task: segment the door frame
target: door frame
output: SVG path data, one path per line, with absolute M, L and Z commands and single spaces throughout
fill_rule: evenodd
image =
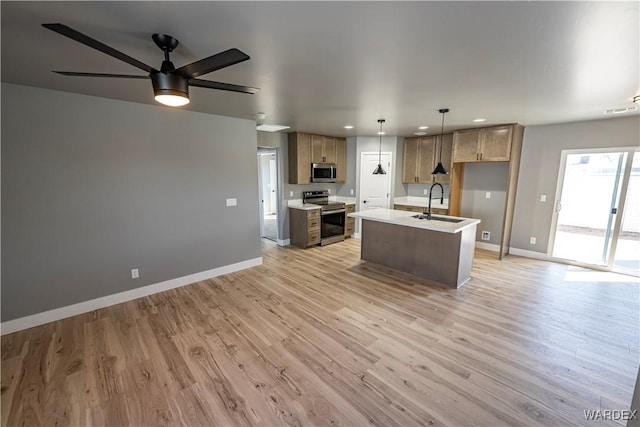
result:
M 265 196 L 262 191 L 262 181 L 260 153 L 271 153 L 275 155 L 276 173 L 276 223 L 277 227 L 276 234 L 276 241 L 278 245 L 283 245 L 281 225 L 282 212 L 281 201 L 281 187 L 282 183 L 280 171 L 280 151 L 278 147 L 262 146 L 258 146 L 257 151 L 258 175 L 259 199 L 258 207 L 259 223 L 259 230 L 260 238 L 263 238 L 264 230 L 264 205 L 263 201 Z
M 594 148 L 572 149 L 562 150 L 553 208 L 551 225 L 549 235 L 547 250 L 547 256 L 550 261 L 556 262 L 603 271 L 613 271 L 616 250 L 625 206 L 628 186 L 630 179 L 633 160 L 633 155 L 636 151 L 640 151 L 639 147 L 612 147 L 608 148 Z M 619 189 L 617 213 L 615 215 L 613 226 L 608 260 L 606 265 L 599 265 L 562 258 L 553 257 L 553 248 L 554 248 L 559 215 L 557 209 L 558 205 L 561 201 L 566 167 L 567 156 L 571 154 L 589 154 L 591 153 L 626 153 L 627 157 L 625 161 L 623 174 Z

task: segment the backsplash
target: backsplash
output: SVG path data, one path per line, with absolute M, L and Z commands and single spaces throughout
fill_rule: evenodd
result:
M 424 190 L 426 189 L 428 193 L 431 186 L 431 184 L 406 184 L 407 188 L 407 196 L 426 197 Z M 444 193 L 444 198 L 447 199 L 449 198 L 449 184 L 443 184 Z M 435 187 L 432 193 L 432 196 L 440 198 L 440 189 Z

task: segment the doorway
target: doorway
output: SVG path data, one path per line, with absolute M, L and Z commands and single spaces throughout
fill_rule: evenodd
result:
M 277 242 L 279 234 L 279 214 L 278 179 L 277 148 L 258 147 L 258 169 L 260 222 L 260 237 L 268 239 Z
M 391 183 L 393 174 L 392 165 L 392 152 L 375 153 L 361 152 L 360 175 L 360 189 L 359 193 L 360 197 L 359 211 L 375 208 L 390 208 L 390 203 Z M 373 172 L 378 165 L 379 161 L 387 174 L 382 174 L 374 175 Z
M 640 154 L 633 149 L 604 150 L 563 150 L 556 199 L 551 241 L 551 258 L 567 261 L 581 265 L 628 274 L 640 275 L 640 192 Z

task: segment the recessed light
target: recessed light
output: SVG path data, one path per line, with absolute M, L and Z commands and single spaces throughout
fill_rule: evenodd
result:
M 421 136 L 427 135 L 426 134 L 426 132 L 415 132 L 414 135 Z
M 376 133 L 379 135 L 383 135 L 386 133 L 384 131 L 380 131 Z
M 257 126 L 256 125 L 256 129 L 260 131 L 272 132 L 276 132 L 282 130 L 291 128 L 289 126 L 279 125 L 266 124 L 262 124 Z
M 418 129 L 423 130 L 425 130 L 429 128 L 428 126 L 419 126 Z
M 483 118 L 480 118 L 472 120 L 472 122 L 478 123 L 483 122 L 484 122 L 488 119 Z
M 606 115 L 617 114 L 621 114 L 629 112 L 638 110 L 638 107 L 634 106 L 632 107 L 605 110 L 604 113 Z
M 345 125 L 344 128 L 347 129 L 352 129 L 355 127 L 352 125 Z

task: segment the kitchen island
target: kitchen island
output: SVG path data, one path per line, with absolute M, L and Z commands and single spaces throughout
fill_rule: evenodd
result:
M 361 218 L 361 259 L 383 265 L 419 276 L 448 287 L 458 288 L 469 280 L 473 261 L 477 223 L 481 221 L 477 219 L 435 215 L 430 220 L 414 218 L 417 213 L 404 211 L 378 208 L 349 214 L 349 217 Z

